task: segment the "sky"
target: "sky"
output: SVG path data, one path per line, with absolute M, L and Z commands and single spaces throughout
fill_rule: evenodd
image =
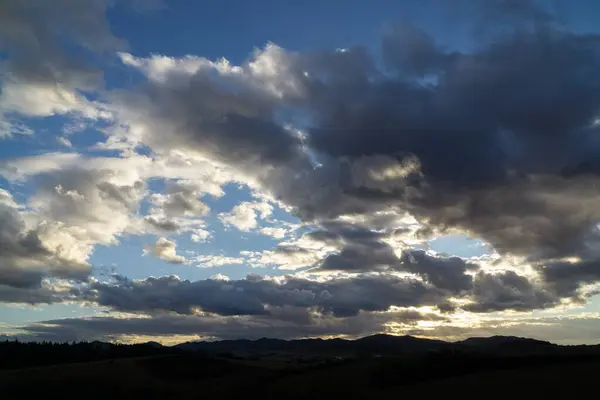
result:
M 474 336 L 515 335 L 567 344 L 600 342 L 600 80 L 600 4 L 593 0 L 454 0 L 292 1 L 90 0 L 5 0 L 0 5 L 0 336 L 24 340 L 141 342 L 151 340 L 169 344 L 192 340 L 330 337 L 353 338 L 378 333 L 456 340 Z

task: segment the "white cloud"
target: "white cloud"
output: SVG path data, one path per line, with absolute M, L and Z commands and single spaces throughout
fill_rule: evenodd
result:
M 173 264 L 181 264 L 186 262 L 186 258 L 182 256 L 177 254 L 176 249 L 176 243 L 166 238 L 162 237 L 157 240 L 154 244 L 146 247 L 143 254 L 151 254 L 158 258 Z
M 149 201 L 155 206 L 155 210 L 160 209 L 161 213 L 168 217 L 177 216 L 204 216 L 208 214 L 210 210 L 208 206 L 197 198 L 198 194 L 180 191 L 179 192 L 163 194 L 157 193 L 151 195 Z
M 247 263 L 253 267 L 258 268 L 269 266 L 276 266 L 281 269 L 292 270 L 316 265 L 322 258 L 324 254 L 314 250 L 309 250 L 292 246 L 280 246 L 273 250 L 257 251 L 242 251 L 240 254 L 247 258 Z
M 61 114 L 74 113 L 88 119 L 111 119 L 111 114 L 103 109 L 100 104 L 91 102 L 84 96 L 59 84 L 52 85 L 27 83 L 5 82 L 0 95 L 0 109 L 6 112 L 16 112 L 22 115 L 33 117 L 46 117 Z
M 270 236 L 276 239 L 280 239 L 284 238 L 288 231 L 287 229 L 279 227 L 274 227 L 269 226 L 265 227 L 260 227 L 259 232 L 265 235 Z
M 5 139 L 11 137 L 15 135 L 33 135 L 33 130 L 21 122 L 15 121 L 0 114 L 0 139 Z
M 20 288 L 26 288 L 37 287 L 46 276 L 61 277 L 75 279 L 84 279 L 90 271 L 90 267 L 81 257 L 71 257 L 61 248 L 57 248 L 45 241 L 45 226 L 40 224 L 29 227 L 26 218 L 27 214 L 22 211 L 20 206 L 16 204 L 12 198 L 3 194 L 0 207 L 0 284 Z
M 272 213 L 273 208 L 270 204 L 263 202 L 244 202 L 235 206 L 229 213 L 220 213 L 219 217 L 225 225 L 231 225 L 242 231 L 248 232 L 258 227 L 258 218 L 264 219 L 270 216 Z
M 35 192 L 27 200 L 27 222 L 31 229 L 36 229 L 44 246 L 65 258 L 80 263 L 86 263 L 88 258 L 96 244 L 112 245 L 118 242 L 119 235 L 131 228 L 140 201 L 146 194 L 146 190 L 144 180 L 140 173 L 140 162 L 147 164 L 148 160 L 139 157 L 125 158 L 110 157 L 86 159 L 76 153 L 57 153 L 39 157 L 29 157 L 6 161 L 0 165 L 0 174 L 11 180 L 17 180 L 27 184 L 30 177 L 40 177 Z
M 202 256 L 198 256 L 193 259 L 193 261 L 198 263 L 197 266 L 204 268 L 218 267 L 226 265 L 244 264 L 244 259 L 240 257 L 232 257 L 220 255 L 204 255 Z
M 209 241 L 212 236 L 212 234 L 208 231 L 201 228 L 200 228 L 193 230 L 190 236 L 190 238 L 193 242 L 198 243 L 203 243 Z
M 9 207 L 14 208 L 18 208 L 19 206 L 17 202 L 14 199 L 11 193 L 4 189 L 0 188 L 0 205 L 8 206 Z
M 71 142 L 67 137 L 61 136 L 56 139 L 58 143 L 68 148 L 72 148 L 73 146 Z
M 220 273 L 213 275 L 209 278 L 211 279 L 216 280 L 223 280 L 228 281 L 231 279 L 228 276 Z
M 54 153 L 47 153 L 42 155 L 36 156 L 19 157 L 19 158 L 5 160 L 0 163 L 0 175 L 10 180 L 18 180 L 45 172 L 50 172 L 56 170 L 63 169 L 75 165 L 81 161 L 81 156 L 76 153 L 63 153 L 58 152 Z

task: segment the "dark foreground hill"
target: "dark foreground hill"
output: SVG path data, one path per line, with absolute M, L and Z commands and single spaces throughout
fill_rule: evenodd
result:
M 367 399 L 409 398 L 458 395 L 464 398 L 481 398 L 493 393 L 493 398 L 511 397 L 522 398 L 531 395 L 572 396 L 571 388 L 595 387 L 596 372 L 600 366 L 600 350 L 598 346 L 561 346 L 533 339 L 508 337 L 474 338 L 455 343 L 404 336 L 375 335 L 356 340 L 318 339 L 288 341 L 273 339 L 190 342 L 167 348 L 155 342 L 135 345 L 122 345 L 98 342 L 69 344 L 0 342 L 0 392 L 4 400 L 51 394 L 53 398 L 156 398 L 241 398 L 250 396 L 263 398 L 314 399 L 326 398 Z
M 600 361 L 573 357 L 474 357 L 433 355 L 418 357 L 393 356 L 387 357 L 363 357 L 329 360 L 305 364 L 289 360 L 225 358 L 189 352 L 188 353 L 143 357 L 133 357 L 90 362 L 0 371 L 0 391 L 3 399 L 35 398 L 40 395 L 63 399 L 104 399 L 108 398 L 151 399 L 171 398 L 186 399 L 240 399 L 248 397 L 266 399 L 362 399 L 433 398 L 438 396 L 468 398 L 524 398 L 528 397 L 569 398 L 573 396 L 573 388 L 585 392 L 596 388 L 596 377 Z

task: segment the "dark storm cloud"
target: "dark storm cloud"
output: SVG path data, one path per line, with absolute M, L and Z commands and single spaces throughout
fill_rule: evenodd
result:
M 317 230 L 307 233 L 306 236 L 314 240 L 319 240 L 328 243 L 339 241 L 355 243 L 372 243 L 383 237 L 384 235 L 369 228 L 355 224 L 338 221 L 321 221 L 322 230 Z
M 561 297 L 578 297 L 578 291 L 582 285 L 595 283 L 600 281 L 600 261 L 596 260 L 583 260 L 574 262 L 562 261 L 551 262 L 540 267 L 539 271 L 545 283 L 550 291 Z
M 446 289 L 456 293 L 463 291 L 468 291 L 472 288 L 473 282 L 472 276 L 465 273 L 468 271 L 473 271 L 479 268 L 476 264 L 466 262 L 462 259 L 457 257 L 439 257 L 430 255 L 423 251 L 417 250 L 407 250 L 403 252 L 401 259 L 402 263 L 401 268 L 418 275 L 428 282 L 440 289 Z
M 336 270 L 348 272 L 365 272 L 379 270 L 391 270 L 411 272 L 419 276 L 427 282 L 440 289 L 444 289 L 456 293 L 470 290 L 472 286 L 472 277 L 465 272 L 477 270 L 479 267 L 475 264 L 467 262 L 458 257 L 443 257 L 431 255 L 421 250 L 404 250 L 400 259 L 396 254 L 395 250 L 388 244 L 383 241 L 386 234 L 359 225 L 336 221 L 321 222 L 322 229 L 310 232 L 304 235 L 308 238 L 341 248 L 339 252 L 332 253 L 325 257 L 318 267 L 322 270 Z
M 340 252 L 331 254 L 326 257 L 318 267 L 323 270 L 339 270 L 349 272 L 364 272 L 389 269 L 387 268 L 392 268 L 398 264 L 399 260 L 392 247 L 385 243 L 381 242 L 376 242 L 367 246 L 355 245 L 346 245 Z
M 349 272 L 365 272 L 392 268 L 398 264 L 399 260 L 391 246 L 382 241 L 384 234 L 363 226 L 337 221 L 326 221 L 321 223 L 322 229 L 310 232 L 305 235 L 309 239 L 320 241 L 326 244 L 341 247 L 341 251 L 327 255 L 318 267 L 323 270 L 337 270 Z
M 0 5 L 0 49 L 8 52 L 9 58 L 3 67 L 7 71 L 10 78 L 19 81 L 37 83 L 59 83 L 68 87 L 90 88 L 99 84 L 102 79 L 102 73 L 83 63 L 80 57 L 75 57 L 66 50 L 65 42 L 93 52 L 107 52 L 123 47 L 124 43 L 112 34 L 105 13 L 110 2 L 105 0 L 92 0 L 83 2 L 75 0 L 41 1 L 29 0 L 4 0 Z
M 565 178 L 561 172 L 570 166 L 583 164 L 597 153 L 598 146 L 594 136 L 598 129 L 591 126 L 600 109 L 600 80 L 595 72 L 600 66 L 600 39 L 595 36 L 579 36 L 545 26 L 533 32 L 515 33 L 471 54 L 443 53 L 437 58 L 427 54 L 435 52 L 429 40 L 418 39 L 411 46 L 425 46 L 422 52 L 386 44 L 384 53 L 400 52 L 399 69 L 422 70 L 421 76 L 435 64 L 438 71 L 430 84 L 403 79 L 380 78 L 354 96 L 345 95 L 335 96 L 335 85 L 330 85 L 329 105 L 314 110 L 318 123 L 309 136 L 311 145 L 318 151 L 338 157 L 351 158 L 386 155 L 400 160 L 408 153 L 419 159 L 421 179 L 392 191 L 379 188 L 353 188 L 344 192 L 378 207 L 383 203 L 400 205 L 434 227 L 464 229 L 491 242 L 499 251 L 547 257 L 577 252 L 582 239 L 600 216 L 597 211 L 598 192 L 587 185 L 596 178 L 579 174 Z M 579 199 L 586 198 L 585 208 L 581 210 Z
M 60 303 L 72 300 L 73 301 L 80 299 L 80 293 L 77 287 L 58 287 L 46 282 L 39 283 L 42 277 L 37 277 L 36 287 L 20 287 L 0 284 L 0 303 L 11 303 L 37 305 L 46 304 Z
M 437 304 L 443 301 L 443 293 L 437 289 L 412 279 L 403 279 L 392 276 L 380 275 L 337 278 L 324 282 L 312 281 L 288 276 L 282 283 L 253 276 L 236 281 L 216 280 L 187 281 L 171 276 L 132 281 L 119 276 L 115 283 L 96 282 L 86 291 L 85 299 L 120 311 L 145 312 L 160 310 L 172 311 L 182 314 L 191 314 L 195 308 L 219 315 L 270 315 L 270 307 L 297 307 L 306 309 L 313 308 L 325 313 L 340 317 L 357 315 L 361 311 L 386 311 L 392 306 L 404 307 Z
M 519 275 L 513 271 L 507 271 L 502 273 L 492 274 L 481 271 L 475 275 L 473 283 L 474 287 L 472 297 L 474 303 L 466 306 L 465 310 L 473 312 L 488 312 L 508 310 L 523 311 L 527 311 L 552 307 L 558 304 L 560 299 L 551 293 L 536 285 L 531 282 L 525 277 Z
M 382 40 L 381 46 L 384 61 L 387 67 L 412 77 L 417 77 L 432 73 L 435 74 L 443 71 L 445 63 L 449 61 L 449 56 L 441 51 L 437 46 L 434 38 L 423 31 L 407 24 L 395 24 L 388 28 Z

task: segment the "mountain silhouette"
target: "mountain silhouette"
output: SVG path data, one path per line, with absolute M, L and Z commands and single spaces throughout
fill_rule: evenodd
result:
M 600 352 L 600 346 L 563 346 L 536 339 L 507 336 L 477 337 L 455 342 L 449 342 L 438 340 L 419 338 L 411 336 L 398 336 L 382 334 L 378 334 L 353 340 L 339 339 L 312 339 L 286 340 L 267 338 L 263 338 L 256 340 L 231 340 L 186 342 L 173 347 L 185 351 L 200 351 L 213 354 L 220 353 L 228 353 L 245 355 L 252 354 L 285 353 L 294 353 L 307 355 L 338 356 L 363 354 L 380 355 L 415 355 L 445 352 L 474 353 L 498 355 L 572 354 Z

